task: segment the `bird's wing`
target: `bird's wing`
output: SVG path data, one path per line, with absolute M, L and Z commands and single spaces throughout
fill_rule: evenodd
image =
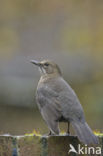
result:
M 61 87 L 62 87 L 61 92 L 60 91 L 58 98 L 57 96 L 57 100 L 61 103 L 60 104 L 62 110 L 63 116 L 67 119 L 71 120 L 75 120 L 78 121 L 76 120 L 83 121 L 84 123 L 85 119 L 83 109 L 79 101 L 79 100 L 74 91 L 66 81 L 62 78 L 60 78 L 57 85 L 62 84 Z
M 38 88 L 37 93 L 37 99 L 40 110 L 43 110 L 45 107 L 45 111 L 46 110 L 50 109 L 52 113 L 57 115 L 57 117 L 61 115 L 62 116 L 66 119 L 69 120 L 84 120 L 84 113 L 81 105 L 74 91 L 73 90 L 66 82 L 63 78 L 58 78 L 60 79 L 56 79 L 54 83 L 51 80 L 51 84 L 45 84 Z

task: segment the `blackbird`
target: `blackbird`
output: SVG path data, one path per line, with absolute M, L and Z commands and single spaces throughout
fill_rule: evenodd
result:
M 61 71 L 57 64 L 49 60 L 45 60 L 40 62 L 33 60 L 31 60 L 31 62 L 39 67 L 41 73 L 41 77 L 38 83 L 37 89 L 36 96 L 37 103 L 42 116 L 46 123 L 50 131 L 50 134 L 57 135 L 59 135 L 60 131 L 59 126 L 59 122 L 67 122 L 68 124 L 68 128 L 67 132 L 69 133 L 69 125 L 71 124 L 78 138 L 82 143 L 87 144 L 98 144 L 98 140 L 97 136 L 94 135 L 91 129 L 88 125 L 85 119 L 84 112 L 79 100 L 74 91 L 67 82 L 63 79 Z

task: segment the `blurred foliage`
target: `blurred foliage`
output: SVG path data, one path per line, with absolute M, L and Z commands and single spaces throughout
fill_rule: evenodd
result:
M 79 48 L 83 48 L 81 49 L 85 48 L 88 48 L 88 44 L 89 46 L 92 42 L 92 37 L 88 31 L 88 29 L 80 30 L 82 29 L 79 30 L 75 28 L 71 30 L 66 30 L 65 28 L 63 40 L 64 46 L 72 51 L 73 50 L 77 50 Z
M 35 99 L 34 95 L 39 77 L 39 73 L 33 66 L 29 64 L 29 59 L 34 58 L 40 60 L 46 58 L 52 59 L 58 63 L 63 70 L 63 74 L 65 78 L 71 85 L 76 92 L 82 104 L 85 111 L 87 122 L 95 129 L 102 129 L 103 127 L 102 123 L 103 113 L 103 1 L 101 0 L 97 2 L 96 0 L 91 1 L 87 0 L 83 1 L 81 0 L 75 1 L 77 0 L 54 0 L 50 1 L 44 0 L 45 1 L 37 0 L 7 0 L 1 1 L 0 10 L 0 122 L 2 126 L 0 129 L 0 131 L 20 134 L 29 132 L 35 128 L 36 130 L 40 128 L 40 132 L 46 132 L 46 127 L 38 111 L 30 110 L 36 106 Z M 67 127 L 62 124 L 62 130 Z
M 12 57 L 13 53 L 15 52 L 15 48 L 17 48 L 18 44 L 18 34 L 13 30 L 8 28 L 8 27 L 4 27 L 0 29 L 0 56 L 6 58 Z

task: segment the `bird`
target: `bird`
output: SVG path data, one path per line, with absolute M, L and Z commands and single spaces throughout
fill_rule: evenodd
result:
M 37 61 L 35 60 L 30 60 L 30 62 L 39 67 L 39 68 L 41 75 L 40 79 L 37 86 L 36 95 L 36 99 L 38 107 L 42 116 L 48 127 L 48 128 L 50 131 L 49 135 L 60 135 L 59 122 L 64 122 L 68 123 L 68 127 L 67 132 L 69 136 L 70 133 L 70 124 L 71 124 L 79 140 L 84 144 L 98 144 L 98 137 L 94 135 L 91 129 L 87 123 L 85 119 L 85 117 L 83 109 L 77 96 L 75 92 L 71 87 L 64 79 L 61 71 L 58 65 L 54 62 L 50 60 Z

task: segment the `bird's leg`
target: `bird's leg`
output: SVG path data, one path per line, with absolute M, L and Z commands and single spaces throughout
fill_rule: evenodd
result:
M 65 134 L 70 135 L 70 122 L 68 122 L 68 123 L 67 133 Z
M 53 132 L 49 131 L 48 136 L 52 135 L 52 133 Z
M 48 137 L 49 136 L 53 134 L 51 133 L 53 132 L 49 131 L 50 132 L 43 135 L 44 137 Z
M 51 136 L 56 134 L 53 134 L 50 130 L 49 133 L 42 135 L 45 137 Z
M 52 131 L 49 131 L 48 136 L 52 136 L 56 134 L 52 133 Z

